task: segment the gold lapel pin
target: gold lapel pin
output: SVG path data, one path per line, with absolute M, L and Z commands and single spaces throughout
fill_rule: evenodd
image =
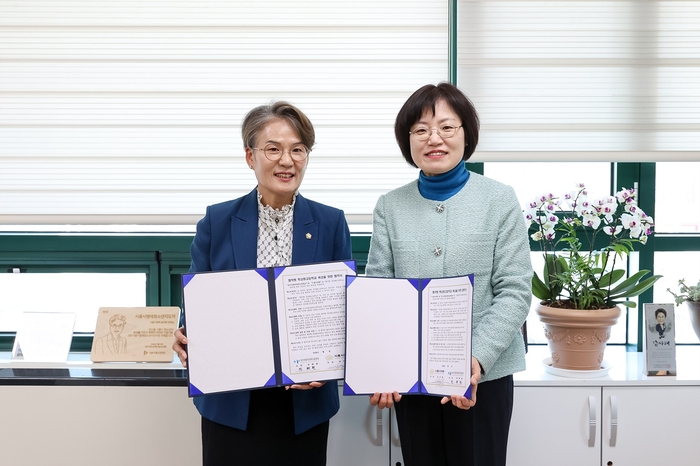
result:
M 309 233 L 305 233 L 307 234 L 305 236 L 307 240 L 310 240 L 312 237 L 313 236 Z

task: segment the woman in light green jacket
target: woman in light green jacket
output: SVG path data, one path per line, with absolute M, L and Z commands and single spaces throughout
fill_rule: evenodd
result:
M 418 179 L 380 197 L 374 211 L 373 232 L 366 272 L 368 276 L 407 278 L 435 278 L 474 274 L 472 357 L 472 399 L 459 396 L 439 398 L 424 395 L 374 394 L 369 402 L 382 408 L 395 406 L 405 466 L 476 465 L 505 466 L 507 440 L 513 402 L 513 373 L 525 369 L 524 345 L 520 329 L 528 314 L 531 298 L 531 267 L 527 232 L 521 209 L 512 188 L 467 170 L 464 162 L 472 155 L 478 142 L 479 120 L 473 105 L 461 91 L 449 83 L 421 87 L 406 102 L 396 118 L 395 135 L 403 155 L 409 164 L 421 170 Z

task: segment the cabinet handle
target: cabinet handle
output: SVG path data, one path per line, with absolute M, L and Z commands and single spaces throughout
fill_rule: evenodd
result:
M 391 444 L 396 447 L 400 447 L 400 440 L 398 432 L 397 421 L 395 415 L 394 407 L 390 410 L 391 416 L 391 421 L 390 438 Z
M 597 428 L 596 409 L 596 400 L 594 396 L 588 396 L 589 408 L 589 424 L 588 447 L 595 447 L 595 437 Z
M 384 446 L 383 431 L 383 414 L 381 409 L 375 407 L 376 413 L 376 437 L 378 441 L 379 445 Z
M 616 442 L 618 426 L 618 410 L 617 397 L 611 395 L 610 398 L 610 446 L 612 447 L 616 446 Z

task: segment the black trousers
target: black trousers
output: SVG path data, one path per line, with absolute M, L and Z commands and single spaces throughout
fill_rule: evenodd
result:
M 511 375 L 503 378 L 478 384 L 476 405 L 468 410 L 460 410 L 449 403 L 440 405 L 440 397 L 421 395 L 405 395 L 395 406 L 403 457 L 405 466 L 505 466 L 508 435 L 513 405 L 513 379 Z
M 272 388 L 252 391 L 247 429 L 244 431 L 216 423 L 206 418 L 202 418 L 202 434 L 203 466 L 277 465 L 294 466 L 325 466 L 329 420 L 298 435 L 294 434 L 294 421 L 291 390 L 280 388 Z

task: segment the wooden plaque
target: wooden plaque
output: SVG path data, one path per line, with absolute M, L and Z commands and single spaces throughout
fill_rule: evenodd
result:
M 175 356 L 172 347 L 174 339 L 173 334 L 178 325 L 180 312 L 179 307 L 132 307 L 128 308 L 110 307 L 103 307 L 99 310 L 91 353 L 91 361 L 96 362 L 171 362 Z

